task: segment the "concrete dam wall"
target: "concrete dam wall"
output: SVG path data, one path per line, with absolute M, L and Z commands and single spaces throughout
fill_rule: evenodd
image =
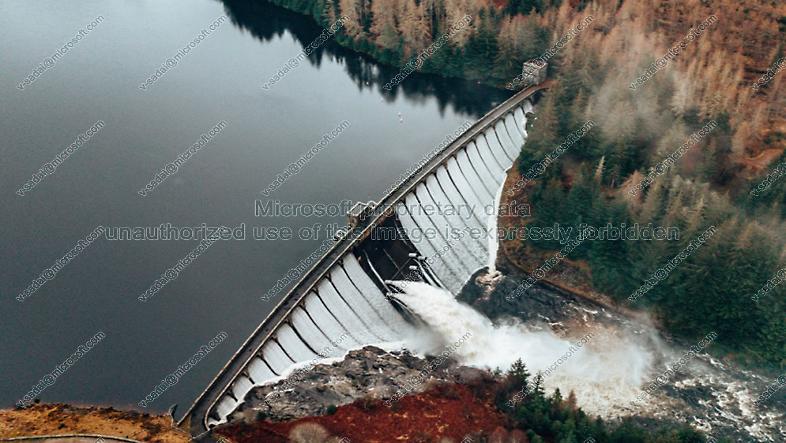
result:
M 398 342 L 412 329 L 414 320 L 403 305 L 388 295 L 399 290 L 386 282 L 392 280 L 419 280 L 457 293 L 472 273 L 492 262 L 489 257 L 497 254 L 486 237 L 468 236 L 456 239 L 446 234 L 449 230 L 485 232 L 497 222 L 487 208 L 494 208 L 508 169 L 512 166 L 526 138 L 526 118 L 532 107 L 530 97 L 546 87 L 541 85 L 522 90 L 489 112 L 443 150 L 430 159 L 378 203 L 371 202 L 355 214 L 350 228 L 284 297 L 200 395 L 178 423 L 188 422 L 192 435 L 198 435 L 223 422 L 244 400 L 253 387 L 278 379 L 298 365 L 318 359 L 343 356 L 348 351 L 365 345 Z M 432 210 L 447 207 L 464 209 L 455 212 Z M 417 232 L 431 235 L 411 235 Z

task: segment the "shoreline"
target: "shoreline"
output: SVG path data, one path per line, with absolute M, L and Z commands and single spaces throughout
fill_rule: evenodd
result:
M 331 41 L 335 44 L 346 50 L 370 59 L 375 63 L 385 66 L 403 70 L 409 63 L 419 58 L 415 55 L 403 60 L 399 60 L 394 63 L 390 60 L 384 60 L 374 53 L 363 48 L 366 47 L 374 47 L 373 43 L 367 40 L 351 40 L 347 41 L 342 34 L 336 33 Z M 411 73 L 433 75 L 443 79 L 447 79 L 460 80 L 470 82 L 474 82 L 481 85 L 510 93 L 514 93 L 523 88 L 519 88 L 511 90 L 505 87 L 506 82 L 492 82 L 483 77 L 445 75 L 445 70 L 439 67 L 432 67 L 427 63 L 420 63 L 418 68 Z M 319 21 L 312 13 L 305 11 L 301 11 L 291 7 L 280 0 L 264 0 L 272 5 L 308 18 L 317 26 L 324 27 L 324 24 Z
M 59 403 L 37 403 L 23 409 L 0 409 L 0 442 L 11 441 L 38 441 L 46 439 L 83 438 L 90 438 L 92 443 L 101 438 L 105 441 L 140 442 L 155 441 L 163 443 L 185 443 L 191 441 L 184 431 L 173 426 L 172 419 L 165 414 L 157 415 L 150 414 L 131 409 L 119 409 L 103 406 L 76 405 Z

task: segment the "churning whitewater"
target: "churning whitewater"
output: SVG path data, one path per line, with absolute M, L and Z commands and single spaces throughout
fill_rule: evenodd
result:
M 548 390 L 558 388 L 565 394 L 571 390 L 576 393 L 580 405 L 588 411 L 606 417 L 617 416 L 631 409 L 653 361 L 653 356 L 640 345 L 629 339 L 619 337 L 606 330 L 588 331 L 581 340 L 574 343 L 558 336 L 547 328 L 538 330 L 513 319 L 503 324 L 495 324 L 471 307 L 456 300 L 451 292 L 420 282 L 390 282 L 405 292 L 393 295 L 408 306 L 417 315 L 446 343 L 462 342 L 453 356 L 460 364 L 486 368 L 507 370 L 519 358 L 526 364 L 531 373 L 541 372 Z M 415 352 L 432 353 L 433 340 L 411 340 L 408 344 Z M 468 336 L 466 341 L 460 339 Z

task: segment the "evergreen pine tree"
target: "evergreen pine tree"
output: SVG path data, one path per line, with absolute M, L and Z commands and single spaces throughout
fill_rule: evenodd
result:
M 514 381 L 514 385 L 516 389 L 525 392 L 528 390 L 528 383 L 530 374 L 527 370 L 526 366 L 519 357 L 512 365 L 508 373 L 510 378 Z

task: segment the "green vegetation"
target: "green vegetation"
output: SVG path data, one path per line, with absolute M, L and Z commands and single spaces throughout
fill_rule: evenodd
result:
M 270 0 L 275 4 L 311 16 L 325 28 L 342 16 L 348 18 L 335 37 L 337 43 L 372 56 L 386 64 L 402 66 L 442 36 L 449 36 L 451 26 L 467 14 L 472 18 L 470 27 L 454 34 L 417 69 L 501 86 L 520 74 L 522 62 L 541 55 L 581 20 L 592 14 L 593 24 L 549 58 L 549 76 L 556 81 L 539 105 L 536 120 L 517 165 L 523 174 L 588 120 L 598 124 L 555 161 L 526 188 L 533 217 L 520 222 L 534 225 L 648 225 L 680 228 L 679 241 L 586 241 L 569 256 L 587 262 L 591 271 L 591 286 L 624 304 L 653 310 L 668 331 L 693 340 L 715 330 L 719 336 L 716 347 L 750 363 L 786 368 L 786 284 L 781 284 L 756 301 L 751 298 L 785 265 L 786 178 L 781 178 L 758 197 L 749 194 L 763 177 L 755 177 L 757 156 L 768 146 L 786 147 L 786 135 L 769 129 L 778 117 L 778 82 L 771 82 L 755 101 L 750 94 L 751 81 L 743 79 L 743 68 L 760 65 L 769 60 L 750 60 L 741 47 L 731 45 L 724 30 L 711 27 L 655 75 L 629 87 L 669 47 L 684 37 L 688 29 L 669 28 L 664 22 L 698 23 L 706 19 L 712 9 L 680 9 L 668 2 L 652 5 L 639 2 L 583 1 L 570 5 L 558 0 L 481 1 L 415 0 Z M 631 295 L 709 226 L 716 226 L 718 232 L 646 292 L 628 301 Z M 760 40 L 764 29 L 784 32 L 780 15 L 757 15 L 755 28 L 730 26 L 749 47 L 773 45 L 777 39 Z M 707 123 L 713 128 L 652 177 L 652 183 L 633 196 L 628 191 Z M 558 242 L 529 241 L 521 251 L 557 251 L 561 246 Z M 724 18 L 730 22 L 751 20 L 736 12 Z M 651 32 L 647 39 L 627 38 Z
M 519 359 L 510 369 L 496 394 L 496 406 L 508 415 L 517 428 L 526 432 L 530 443 L 545 442 L 570 443 L 592 442 L 599 443 L 703 443 L 708 441 L 704 435 L 686 426 L 667 423 L 659 423 L 644 427 L 632 421 L 627 420 L 617 424 L 609 424 L 598 418 L 592 418 L 577 407 L 573 391 L 564 400 L 559 390 L 548 396 L 544 391 L 540 374 L 532 380 L 524 364 Z
M 587 240 L 571 253 L 570 259 L 587 261 L 591 270 L 591 283 L 597 290 L 612 296 L 620 303 L 653 309 L 668 330 L 691 340 L 715 330 L 719 335 L 718 342 L 725 351 L 732 351 L 754 363 L 785 367 L 786 359 L 786 285 L 781 284 L 755 302 L 752 298 L 784 265 L 783 220 L 786 208 L 786 179 L 774 182 L 772 188 L 755 198 L 748 194 L 757 182 L 745 184 L 731 172 L 732 137 L 727 114 L 720 112 L 701 113 L 695 108 L 676 113 L 664 103 L 646 108 L 637 105 L 637 93 L 624 88 L 614 92 L 615 106 L 625 110 L 627 122 L 619 123 L 623 116 L 591 111 L 585 98 L 604 87 L 602 74 L 612 67 L 589 54 L 558 67 L 557 84 L 542 103 L 528 143 L 518 162 L 522 175 L 589 118 L 601 122 L 531 182 L 528 192 L 533 216 L 528 226 L 573 226 L 574 238 L 581 223 L 595 227 L 639 224 L 680 228 L 679 241 Z M 628 191 L 662 161 L 711 120 L 718 126 L 689 149 L 648 186 L 634 196 Z M 718 227 L 716 234 L 681 261 L 665 278 L 629 303 L 629 297 L 709 226 Z M 542 250 L 560 250 L 559 242 L 526 240 L 528 246 Z M 674 83 L 666 77 L 652 79 L 654 91 L 674 90 Z M 602 75 L 589 77 L 575 74 L 591 68 Z M 646 119 L 644 113 L 658 111 L 657 121 Z M 666 132 L 662 136 L 653 131 L 652 124 Z
M 441 36 L 449 34 L 450 26 L 458 21 L 467 13 L 472 17 L 472 29 L 458 32 L 426 59 L 419 72 L 436 73 L 443 76 L 470 79 L 497 86 L 503 85 L 521 73 L 523 61 L 539 56 L 550 40 L 548 29 L 542 27 L 534 16 L 515 15 L 530 10 L 541 11 L 551 2 L 541 0 L 514 2 L 505 10 L 485 7 L 482 1 L 468 1 L 462 6 L 446 0 L 420 1 L 373 2 L 365 0 L 269 0 L 274 4 L 312 17 L 326 29 L 342 15 L 350 19 L 335 37 L 336 41 L 343 46 L 370 55 L 382 63 L 394 66 L 403 66 Z

